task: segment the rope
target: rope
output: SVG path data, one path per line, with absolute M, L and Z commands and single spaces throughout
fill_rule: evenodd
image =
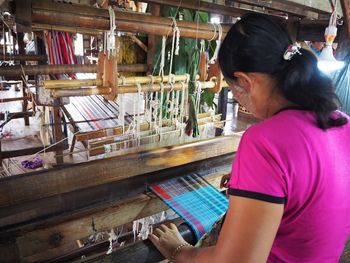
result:
M 161 132 L 162 128 L 162 121 L 163 117 L 162 119 L 163 111 L 163 103 L 164 89 L 164 85 L 161 81 L 160 86 L 161 89 L 160 94 L 160 98 L 159 111 L 160 109 L 159 113 L 158 128 L 159 130 L 158 131 L 160 139 L 161 142 L 162 136 Z
M 213 37 L 208 41 L 212 41 L 216 39 L 217 37 L 217 24 L 215 23 L 211 23 L 211 25 L 212 25 L 214 29 L 214 32 Z
M 105 32 L 105 41 L 104 46 L 105 50 L 103 50 L 108 52 L 108 58 L 110 58 L 110 56 L 115 56 L 116 51 L 115 38 L 116 33 L 115 32 L 116 28 L 115 21 L 115 13 L 112 7 L 110 5 L 108 9 L 109 13 L 110 23 L 110 28 L 109 32 Z
M 209 61 L 210 64 L 213 64 L 217 59 L 219 51 L 221 45 L 222 35 L 223 33 L 221 24 L 216 24 L 216 25 L 218 28 L 218 40 L 216 42 L 216 48 L 214 52 L 213 56 Z
M 178 13 L 180 8 L 182 5 L 182 0 L 180 0 L 180 1 L 179 5 L 178 5 L 174 15 L 174 19 L 176 17 Z M 166 33 L 165 40 L 166 40 L 170 33 L 172 29 L 170 29 L 167 34 Z M 160 56 L 159 55 L 155 64 L 156 66 L 158 63 L 160 58 L 161 58 L 161 54 Z M 156 69 L 156 67 L 154 67 L 152 74 L 153 76 Z
M 197 86 L 196 101 L 196 112 L 199 113 L 200 103 L 202 91 L 202 83 L 200 81 L 196 81 Z
M 137 145 L 140 146 L 140 122 L 141 124 L 140 115 L 140 99 L 142 88 L 140 83 L 137 83 L 138 92 L 137 95 L 137 125 L 136 129 L 137 135 L 136 133 L 137 139 Z
M 165 59 L 166 43 L 166 37 L 164 36 L 162 36 L 162 42 L 161 55 L 161 59 L 159 72 L 159 76 L 160 76 L 164 77 L 164 73 Z
M 180 111 L 180 122 L 182 123 L 184 115 L 185 109 L 185 94 L 186 92 L 185 87 L 185 83 L 183 82 L 181 82 L 182 88 L 182 92 L 181 90 L 182 94 L 181 100 Z
M 179 48 L 180 35 L 180 31 L 177 25 L 176 19 L 173 17 L 170 18 L 173 20 L 173 46 L 175 41 L 175 55 L 179 55 L 179 50 L 180 46 Z M 173 50 L 172 52 L 174 52 Z
M 203 53 L 205 52 L 205 41 L 203 38 L 200 42 L 200 52 Z

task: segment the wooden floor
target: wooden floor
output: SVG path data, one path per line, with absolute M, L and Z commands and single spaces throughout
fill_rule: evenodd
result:
M 1 145 L 2 151 L 9 151 L 26 148 L 37 147 L 42 147 L 43 145 L 40 138 L 40 121 L 34 116 L 30 118 L 30 126 L 24 126 L 24 119 L 14 119 L 4 126 L 3 133 L 8 135 L 1 139 Z M 237 104 L 233 103 L 231 97 L 228 104 L 228 108 L 227 121 L 222 135 L 230 135 L 234 133 L 243 131 L 257 120 L 249 117 L 238 115 L 238 108 Z M 26 169 L 21 166 L 21 162 L 24 160 L 31 160 L 35 155 L 29 155 L 12 158 L 4 159 L 0 171 L 0 177 L 29 172 L 33 170 Z M 64 150 L 64 163 L 76 163 L 88 161 L 88 155 L 82 143 L 76 142 L 74 149 L 74 154 L 70 155 L 68 150 Z M 40 156 L 44 162 L 44 167 L 36 169 L 38 170 L 52 167 L 56 165 L 55 154 L 54 152 L 48 152 L 46 153 L 41 153 Z M 20 101 L 14 101 L 16 102 L 2 103 L 0 105 L 0 112 L 10 111 L 11 112 L 18 112 L 22 110 L 22 106 Z M 9 91 L 0 91 L 0 98 L 17 97 L 21 97 L 23 92 L 16 90 L 13 84 Z M 68 131 L 68 143 L 71 144 L 72 140 L 72 133 Z

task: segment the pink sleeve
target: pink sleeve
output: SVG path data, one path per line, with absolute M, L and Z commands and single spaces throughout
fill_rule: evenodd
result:
M 280 160 L 277 150 L 273 146 L 273 142 L 267 142 L 263 136 L 262 136 L 253 129 L 248 129 L 242 137 L 233 165 L 231 176 L 228 185 L 228 193 L 232 195 L 240 196 L 276 203 L 285 203 L 286 197 L 286 183 L 280 165 L 276 160 Z

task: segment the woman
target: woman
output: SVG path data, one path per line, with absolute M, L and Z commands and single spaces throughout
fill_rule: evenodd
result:
M 234 161 L 232 173 L 228 186 L 229 208 L 216 246 L 202 249 L 193 248 L 182 239 L 174 225 L 169 228 L 163 225 L 150 236 L 151 240 L 164 256 L 178 262 L 253 262 L 315 262 L 319 263 L 338 262 L 350 230 L 350 130 L 349 117 L 337 110 L 337 99 L 331 81 L 317 69 L 317 59 L 311 52 L 294 45 L 283 27 L 271 18 L 260 14 L 248 14 L 233 26 L 227 35 L 220 50 L 219 60 L 225 79 L 229 82 L 235 98 L 254 115 L 264 120 L 248 129 L 243 136 Z

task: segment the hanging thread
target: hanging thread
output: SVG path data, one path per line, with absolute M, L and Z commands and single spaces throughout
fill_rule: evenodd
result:
M 218 39 L 216 41 L 216 47 L 214 53 L 212 57 L 209 61 L 210 64 L 213 64 L 217 59 L 219 51 L 221 45 L 222 37 L 223 32 L 222 27 L 220 23 L 216 24 L 216 25 L 218 29 Z M 216 29 L 215 31 L 215 36 L 216 34 Z M 214 23 L 213 25 L 215 25 Z

